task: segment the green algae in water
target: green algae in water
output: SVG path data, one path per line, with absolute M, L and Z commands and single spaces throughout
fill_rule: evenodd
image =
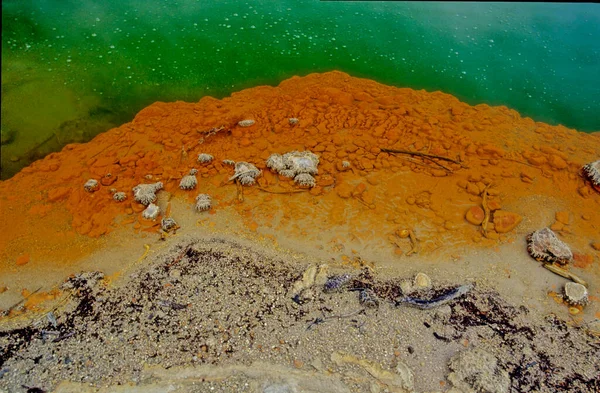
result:
M 220 98 L 238 90 L 262 84 L 274 85 L 291 76 L 336 69 L 391 85 L 447 92 L 470 104 L 506 105 L 537 121 L 563 125 L 583 131 L 600 131 L 600 7 L 589 4 L 340 2 L 253 1 L 174 1 L 146 2 L 129 0 L 101 2 L 41 1 L 5 1 L 2 5 L 2 130 L 7 142 L 2 145 L 2 178 L 10 177 L 24 165 L 71 142 L 85 142 L 98 133 L 131 119 L 136 112 L 155 101 L 196 101 L 206 94 Z

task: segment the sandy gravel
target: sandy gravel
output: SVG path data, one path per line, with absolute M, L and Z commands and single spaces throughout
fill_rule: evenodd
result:
M 225 237 L 181 236 L 162 251 L 134 267 L 115 284 L 107 285 L 101 272 L 85 272 L 67 280 L 63 286 L 71 295 L 69 301 L 55 311 L 56 327 L 47 317 L 27 326 L 6 328 L 0 333 L 1 361 L 0 390 L 8 392 L 23 392 L 35 387 L 46 391 L 73 392 L 280 392 L 596 392 L 600 385 L 600 344 L 593 325 L 574 326 L 565 315 L 541 312 L 505 299 L 483 279 L 433 279 L 433 288 L 416 289 L 413 275 L 382 275 L 368 267 L 357 268 L 330 266 L 308 256 L 299 262 L 297 256 Z M 474 286 L 467 294 L 427 311 L 395 303 L 404 296 L 427 300 L 442 296 L 455 287 L 467 283 Z M 324 292 L 323 280 L 344 274 L 352 276 L 338 291 Z M 359 301 L 359 289 L 371 288 L 379 306 L 371 307 Z

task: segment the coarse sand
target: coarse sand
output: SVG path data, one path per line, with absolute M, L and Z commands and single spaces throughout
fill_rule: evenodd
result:
M 85 272 L 72 277 L 61 287 L 70 296 L 53 310 L 54 322 L 43 316 L 1 334 L 3 372 L 0 387 L 10 392 L 19 392 L 22 385 L 60 392 L 91 391 L 270 392 L 367 392 L 372 391 L 413 392 L 443 391 L 455 385 L 454 391 L 517 392 L 591 392 L 598 387 L 600 363 L 598 341 L 590 330 L 600 326 L 575 322 L 556 304 L 535 305 L 545 295 L 538 285 L 523 290 L 531 292 L 531 299 L 504 298 L 499 293 L 502 280 L 477 278 L 477 274 L 448 274 L 435 268 L 425 269 L 434 282 L 431 289 L 415 287 L 414 274 L 388 275 L 369 267 L 355 268 L 327 265 L 317 259 L 279 251 L 227 236 L 182 236 L 135 265 L 109 285 L 101 272 Z M 427 311 L 394 302 L 406 294 L 416 298 L 431 298 L 430 293 L 466 283 L 474 285 L 467 294 Z M 350 283 L 336 292 L 325 292 L 317 276 L 325 270 L 324 278 L 349 273 Z M 379 303 L 375 308 L 359 303 L 358 289 L 371 288 Z M 311 267 L 316 274 L 307 279 Z

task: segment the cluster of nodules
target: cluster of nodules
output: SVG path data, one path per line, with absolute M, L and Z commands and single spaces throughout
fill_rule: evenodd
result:
M 317 167 L 319 163 L 319 159 L 317 155 L 309 151 L 292 151 L 282 155 L 278 154 L 273 154 L 268 157 L 266 164 L 268 167 L 282 176 L 290 178 L 293 178 L 295 183 L 302 187 L 314 187 L 316 182 L 313 176 L 318 173 Z
M 314 177 L 318 172 L 319 159 L 317 155 L 309 151 L 292 151 L 282 155 L 274 153 L 270 155 L 266 161 L 266 166 L 283 177 L 293 178 L 295 183 L 302 187 L 314 187 L 316 182 Z M 229 179 L 229 181 L 235 181 L 244 186 L 250 186 L 255 184 L 257 178 L 261 175 L 261 171 L 254 165 L 248 162 L 242 161 L 237 162 L 226 159 L 223 163 L 234 167 L 234 174 Z M 189 187 L 193 188 L 195 186 L 194 179 L 188 176 L 182 179 L 181 189 L 189 189 L 184 187 Z M 199 163 L 208 163 L 214 158 L 210 154 L 201 153 L 198 158 Z
M 93 179 L 88 179 L 84 185 L 84 189 L 88 192 L 92 193 L 96 191 L 100 188 L 100 184 L 97 180 Z M 114 200 L 118 202 L 120 202 L 124 201 L 127 197 L 126 193 L 121 191 L 118 191 L 114 188 L 112 188 L 109 190 L 112 195 Z M 106 176 L 110 178 L 110 174 Z
M 198 171 L 195 169 L 191 169 L 188 175 L 183 176 L 179 184 L 179 188 L 183 190 L 191 190 L 195 189 L 198 183 L 196 176 Z M 201 193 L 196 196 L 195 210 L 200 211 L 205 211 L 211 209 L 211 197 L 207 194 Z M 198 162 L 203 163 L 207 163 L 212 161 L 213 157 L 209 154 L 201 153 L 198 158 Z
M 234 167 L 234 175 L 228 181 L 236 181 L 243 185 L 249 186 L 254 185 L 258 176 L 260 176 L 261 172 L 257 167 L 250 163 L 242 161 L 236 162 L 230 159 L 226 159 L 222 161 L 224 165 L 229 165 Z M 214 157 L 212 155 L 204 153 L 200 153 L 198 157 L 198 162 L 203 163 L 208 163 L 212 161 Z M 180 184 L 181 189 L 185 189 L 182 184 Z M 183 178 L 182 181 L 183 184 Z
M 134 199 L 138 202 L 146 206 L 146 208 L 142 213 L 143 218 L 150 220 L 155 220 L 161 212 L 159 206 L 153 203 L 157 200 L 157 192 L 163 188 L 163 182 L 158 182 L 149 184 L 140 184 L 133 188 Z M 196 202 L 195 207 L 197 211 L 203 211 L 211 209 L 211 199 L 209 195 L 201 193 L 196 198 Z M 185 189 L 192 189 L 196 187 L 197 181 L 195 177 L 196 171 L 192 170 L 189 175 L 184 176 L 180 183 L 180 188 Z M 164 217 L 161 222 L 161 227 L 163 231 L 168 232 L 178 227 L 177 224 L 171 217 Z
M 267 158 L 266 165 L 281 176 L 293 178 L 295 183 L 302 187 L 314 187 L 316 182 L 314 177 L 318 172 L 319 157 L 310 151 L 292 151 L 282 155 L 273 154 Z M 160 213 L 159 207 L 153 203 L 157 200 L 156 193 L 164 187 L 162 182 L 147 184 L 140 184 L 132 189 L 134 200 L 148 207 L 143 212 L 143 218 L 152 220 L 156 219 Z M 222 164 L 234 166 L 234 173 L 228 181 L 235 181 L 244 186 L 250 186 L 254 185 L 261 172 L 256 166 L 248 162 L 225 159 Z M 197 169 L 191 169 L 189 173 L 180 179 L 179 188 L 183 190 L 193 190 L 198 186 Z M 211 209 L 211 197 L 204 193 L 197 195 L 195 207 L 199 212 Z M 89 179 L 84 185 L 84 189 L 89 192 L 95 192 L 101 187 L 96 179 Z M 211 155 L 206 153 L 200 153 L 196 161 L 200 164 L 208 164 L 215 158 Z M 127 193 L 111 189 L 114 201 L 121 202 L 127 199 Z
M 569 246 L 558 238 L 556 234 L 551 229 L 547 227 L 533 232 L 527 236 L 527 251 L 534 259 L 547 264 L 558 264 L 564 266 L 573 261 L 573 254 Z M 586 287 L 580 283 L 570 282 L 565 285 L 563 297 L 566 302 L 571 305 L 586 305 L 588 302 L 588 291 Z

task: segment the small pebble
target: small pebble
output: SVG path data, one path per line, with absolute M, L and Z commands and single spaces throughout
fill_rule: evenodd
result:
M 423 289 L 432 287 L 432 282 L 430 277 L 424 273 L 419 272 L 415 277 L 414 282 L 414 286 L 419 289 Z
M 352 277 L 348 274 L 339 275 L 333 276 L 328 279 L 324 285 L 324 292 L 330 292 L 341 291 L 349 282 Z

